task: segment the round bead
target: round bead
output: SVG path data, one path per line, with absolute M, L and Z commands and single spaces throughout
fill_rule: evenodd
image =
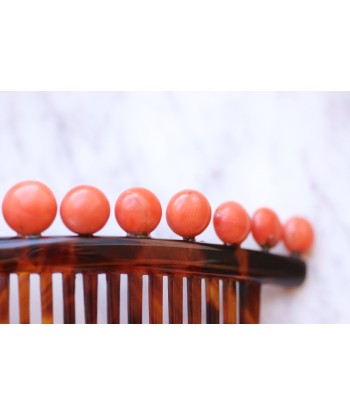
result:
M 183 190 L 174 195 L 170 200 L 167 207 L 166 214 L 167 223 L 174 233 L 184 238 L 192 239 L 199 235 L 206 229 L 210 222 L 211 216 L 211 208 L 209 202 L 203 194 L 195 190 Z
M 139 188 L 131 188 L 123 192 L 116 201 L 115 208 L 115 214 L 117 222 L 123 230 L 129 234 L 136 235 L 149 235 L 158 225 L 162 216 L 162 210 L 161 205 L 156 195 L 149 190 L 144 188 Z
M 81 185 L 70 190 L 63 199 L 60 208 L 60 213 L 62 220 L 67 228 L 73 232 L 82 235 L 91 235 L 102 229 L 108 220 L 110 213 L 110 208 L 108 200 L 104 193 L 94 186 L 86 185 Z
M 284 226 L 284 242 L 287 248 L 290 252 L 299 253 L 307 253 L 311 248 L 313 244 L 314 238 L 314 232 L 312 226 L 309 221 L 303 218 L 299 217 L 294 217 L 289 219 Z
M 271 210 L 267 208 L 261 208 L 254 213 L 252 220 L 252 233 L 255 240 L 258 244 L 262 247 L 272 248 L 281 240 L 283 231 L 282 230 L 282 226 L 276 213 Z
M 251 228 L 251 223 L 249 215 L 243 207 L 238 202 L 229 201 L 220 205 L 215 212 L 213 221 L 215 230 L 219 238 L 225 243 L 239 245 L 247 238 Z
M 37 181 L 24 181 L 14 185 L 6 194 L 2 206 L 3 215 L 8 225 L 19 234 L 24 236 L 35 235 L 39 235 L 51 225 L 55 218 L 57 211 L 57 204 L 54 196 L 51 190 L 44 184 Z

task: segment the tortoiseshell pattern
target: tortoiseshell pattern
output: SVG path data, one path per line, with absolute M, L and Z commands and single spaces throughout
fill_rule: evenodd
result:
M 9 274 L 15 272 L 18 276 L 20 315 L 20 323 L 30 323 L 29 290 L 29 279 L 32 272 L 40 275 L 42 323 L 53 323 L 52 273 L 62 273 L 64 323 L 75 323 L 75 275 L 81 272 L 83 276 L 85 323 L 97 323 L 97 306 L 98 274 L 106 274 L 107 290 L 107 322 L 115 324 L 120 322 L 120 274 L 127 274 L 128 296 L 128 323 L 142 323 L 142 275 L 148 275 L 149 323 L 163 323 L 163 284 L 165 275 L 168 282 L 167 286 L 169 323 L 183 323 L 185 319 L 183 313 L 183 285 L 186 281 L 187 295 L 187 319 L 190 324 L 202 323 L 202 307 L 205 306 L 206 323 L 220 323 L 220 319 L 225 323 L 258 323 L 260 308 L 260 289 L 262 283 L 270 283 L 288 286 L 297 286 L 303 282 L 306 272 L 306 265 L 301 259 L 276 255 L 260 251 L 252 251 L 230 246 L 185 241 L 130 237 L 40 237 L 36 238 L 14 238 L 0 239 L 0 323 L 9 323 Z M 202 304 L 202 280 L 205 286 L 204 292 L 205 302 Z

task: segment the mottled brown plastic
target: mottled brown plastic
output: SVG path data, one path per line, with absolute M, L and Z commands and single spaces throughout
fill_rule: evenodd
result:
M 162 274 L 154 274 L 149 276 L 148 284 L 149 288 L 149 322 L 152 324 L 163 324 L 163 280 L 164 278 Z
M 206 319 L 208 324 L 219 324 L 219 280 L 216 278 L 209 278 L 205 280 L 206 294 Z
M 239 307 L 240 323 L 245 324 L 251 324 L 258 323 L 260 318 L 260 299 L 261 285 L 253 281 L 250 281 L 243 284 L 239 284 Z
M 40 278 L 41 303 L 42 309 L 42 323 L 47 324 L 53 324 L 53 303 L 52 280 L 52 275 L 49 273 L 41 273 Z
M 63 296 L 64 318 L 64 324 L 75 324 L 75 274 L 73 269 L 69 272 L 63 272 L 62 278 L 63 288 Z
M 9 284 L 10 280 L 8 275 L 6 274 L 1 274 L 0 277 L 0 324 L 8 324 L 9 322 Z
M 30 276 L 28 272 L 18 272 L 19 297 L 20 313 L 20 323 L 25 324 L 29 324 L 30 322 Z
M 142 274 L 130 273 L 128 275 L 128 324 L 141 324 L 142 322 Z
M 98 273 L 94 272 L 86 272 L 83 276 L 84 301 L 85 316 L 85 320 L 87 324 L 97 324 L 97 308 L 98 286 Z
M 187 290 L 188 324 L 200 324 L 202 319 L 201 304 L 201 278 L 196 276 L 187 278 Z
M 190 241 L 164 240 L 130 237 L 42 237 L 38 238 L 12 238 L 0 239 L 0 323 L 9 323 L 9 288 L 10 272 L 18 275 L 19 289 L 20 323 L 30 323 L 30 273 L 40 274 L 40 283 L 43 323 L 54 323 L 53 309 L 52 274 L 62 272 L 64 323 L 75 323 L 75 282 L 76 274 L 81 273 L 83 277 L 85 323 L 97 323 L 98 315 L 98 274 L 106 274 L 107 298 L 107 322 L 116 325 L 120 322 L 120 274 L 127 274 L 128 294 L 128 322 L 137 324 L 143 322 L 143 278 L 148 275 L 148 286 L 149 314 L 149 322 L 155 324 L 163 323 L 165 319 L 163 312 L 163 291 L 166 277 L 168 290 L 167 289 L 169 323 L 180 324 L 187 320 L 191 324 L 198 324 L 202 322 L 202 307 L 205 306 L 206 323 L 218 324 L 220 319 L 226 324 L 239 323 L 258 323 L 260 310 L 260 292 L 262 283 L 270 283 L 288 286 L 296 286 L 302 283 L 305 277 L 306 269 L 305 263 L 297 258 L 279 256 L 260 251 L 251 251 L 231 246 L 200 243 Z M 187 289 L 187 298 L 184 299 L 184 283 Z M 187 316 L 182 315 L 185 304 L 187 308 Z M 220 298 L 220 286 L 222 286 L 222 300 Z M 202 293 L 202 280 L 204 280 L 204 292 Z M 206 304 L 202 304 L 202 294 Z
M 224 324 L 233 324 L 237 322 L 237 294 L 236 287 L 237 283 L 233 280 L 224 280 L 223 283 L 223 320 Z M 260 306 L 259 302 L 257 306 Z M 259 320 L 256 321 L 259 322 Z
M 111 272 L 106 275 L 107 287 L 107 322 L 110 324 L 119 324 L 120 320 L 120 274 Z

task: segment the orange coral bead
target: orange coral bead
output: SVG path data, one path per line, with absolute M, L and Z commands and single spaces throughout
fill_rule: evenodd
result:
M 6 194 L 2 206 L 3 215 L 8 225 L 19 234 L 24 236 L 35 235 L 39 235 L 51 225 L 55 218 L 57 211 L 57 204 L 54 196 L 51 190 L 45 185 L 37 181 L 24 181 L 14 185 Z
M 86 185 L 81 185 L 70 190 L 63 199 L 60 208 L 60 214 L 65 226 L 73 232 L 82 235 L 91 235 L 103 228 L 108 220 L 110 213 L 110 208 L 108 200 L 104 193 L 94 186 Z
M 116 201 L 115 208 L 115 213 L 116 219 L 121 228 L 129 234 L 138 235 L 148 235 L 157 227 L 161 219 L 162 213 L 161 205 L 156 195 L 147 189 L 146 188 L 131 188 L 123 192 Z
M 200 234 L 206 229 L 210 222 L 211 216 L 211 208 L 209 202 L 203 194 L 195 190 L 183 190 L 174 195 L 169 201 L 166 212 L 166 218 L 169 226 L 173 232 L 184 238 L 194 238 Z
M 288 220 L 284 226 L 284 242 L 287 248 L 290 252 L 301 253 L 307 253 L 311 248 L 313 244 L 314 238 L 314 232 L 312 226 L 309 221 L 303 218 L 299 217 L 295 217 Z
M 215 210 L 213 222 L 215 230 L 218 236 L 224 243 L 240 245 L 247 237 L 251 228 L 251 223 L 249 215 L 243 207 L 237 202 L 230 201 L 222 204 Z
M 253 236 L 256 241 L 261 247 L 265 247 L 269 248 L 273 247 L 281 240 L 283 231 L 282 230 L 282 226 L 276 213 L 271 210 L 267 208 L 261 208 L 254 213 L 252 220 L 252 232 Z

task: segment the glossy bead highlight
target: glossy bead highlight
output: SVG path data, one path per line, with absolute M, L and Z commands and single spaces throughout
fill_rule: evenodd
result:
M 2 206 L 3 215 L 8 225 L 20 235 L 26 236 L 35 235 L 39 235 L 49 227 L 55 219 L 57 212 L 57 205 L 56 200 L 51 190 L 43 183 L 36 181 L 24 181 L 13 186 L 6 194 Z
M 87 185 L 81 185 L 70 190 L 63 199 L 60 208 L 60 213 L 62 220 L 67 228 L 73 232 L 82 235 L 91 235 L 97 232 L 103 228 L 107 222 L 110 214 L 110 206 L 107 198 L 101 190 L 93 186 Z
M 166 218 L 169 226 L 173 232 L 182 237 L 190 239 L 194 238 L 200 234 L 206 229 L 210 222 L 211 216 L 211 208 L 209 202 L 203 194 L 195 190 L 183 190 L 174 195 L 169 201 L 166 212 Z
M 281 240 L 283 232 L 282 226 L 278 217 L 275 212 L 270 209 L 266 208 L 261 208 L 256 211 L 253 216 L 252 221 L 252 233 L 255 240 L 261 247 L 266 248 L 271 248 L 275 246 Z
M 229 244 L 239 245 L 248 237 L 251 227 L 251 223 L 249 215 L 243 207 L 238 202 L 229 201 L 220 205 L 215 212 L 213 221 L 215 230 L 218 236 L 224 243 Z
M 144 188 L 136 187 L 127 190 L 122 193 L 117 200 L 115 206 L 115 216 L 118 223 L 123 230 L 129 234 L 136 235 L 149 235 L 158 225 L 162 216 L 162 210 L 161 205 L 156 195 L 149 190 Z
M 290 252 L 303 254 L 307 253 L 311 250 L 314 240 L 314 233 L 313 228 L 309 221 L 303 218 L 299 217 L 294 217 L 289 219 L 284 226 L 284 237 L 283 235 L 285 245 Z

